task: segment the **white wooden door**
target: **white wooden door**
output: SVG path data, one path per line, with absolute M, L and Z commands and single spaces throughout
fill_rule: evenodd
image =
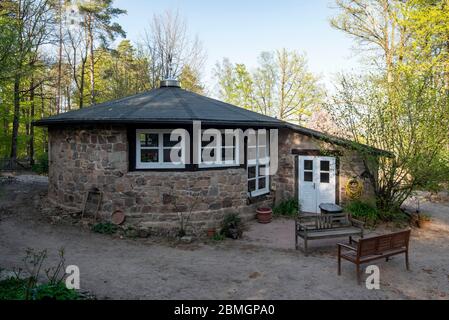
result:
M 298 161 L 299 171 L 298 179 L 299 195 L 299 199 L 301 206 L 301 211 L 309 213 L 320 213 L 319 205 L 323 203 L 336 203 L 336 159 L 332 157 L 324 157 L 300 156 Z

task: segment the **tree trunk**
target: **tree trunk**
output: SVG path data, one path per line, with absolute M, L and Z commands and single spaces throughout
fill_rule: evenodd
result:
M 92 17 L 88 17 L 88 31 L 90 58 L 90 71 L 91 101 L 91 105 L 95 105 L 95 70 L 94 49 L 93 29 L 93 25 Z
M 13 162 L 17 159 L 17 144 L 19 127 L 20 109 L 20 77 L 17 73 L 14 80 L 14 108 L 13 127 L 11 143 L 11 150 L 10 157 Z
M 58 59 L 58 74 L 57 83 L 56 112 L 58 115 L 61 111 L 61 89 L 62 67 L 62 47 L 63 43 L 62 34 L 62 5 L 61 0 L 59 0 L 59 6 L 58 10 L 59 18 L 59 38 Z
M 30 126 L 29 147 L 29 153 L 30 165 L 33 166 L 34 164 L 34 127 L 32 123 L 34 121 L 35 111 L 35 93 L 34 84 L 34 80 L 32 77 L 30 87 L 31 88 L 30 95 Z
M 82 109 L 84 105 L 84 90 L 85 72 L 85 61 L 83 61 L 81 67 L 81 78 L 79 92 L 79 108 Z

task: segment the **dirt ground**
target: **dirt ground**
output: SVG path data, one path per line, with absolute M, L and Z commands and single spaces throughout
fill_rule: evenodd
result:
M 307 258 L 299 251 L 294 250 L 294 223 L 289 220 L 277 220 L 267 226 L 251 223 L 244 239 L 236 241 L 228 240 L 221 243 L 197 243 L 189 245 L 177 245 L 152 239 L 132 240 L 95 234 L 83 228 L 48 219 L 38 208 L 46 192 L 47 182 L 45 178 L 32 176 L 22 176 L 17 180 L 0 180 L 0 267 L 9 270 L 20 267 L 27 248 L 39 250 L 47 249 L 50 254 L 47 264 L 54 265 L 57 261 L 57 252 L 60 247 L 65 247 L 67 264 L 79 266 L 81 274 L 81 288 L 93 293 L 100 299 L 324 299 L 449 299 L 449 204 L 422 203 L 422 210 L 434 217 L 431 226 L 426 230 L 413 229 L 411 243 L 411 272 L 406 271 L 403 257 L 398 256 L 388 262 L 382 261 L 378 264 L 381 271 L 381 289 L 372 291 L 356 284 L 354 266 L 349 263 L 343 263 L 343 276 L 337 277 L 336 252 L 336 241 L 316 241 L 311 243 L 311 253 Z M 390 231 L 380 228 L 376 233 Z

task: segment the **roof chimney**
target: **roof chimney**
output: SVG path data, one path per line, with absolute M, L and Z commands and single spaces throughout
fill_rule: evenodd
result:
M 180 82 L 176 79 L 173 76 L 173 71 L 172 56 L 170 55 L 169 54 L 168 59 L 166 74 L 166 78 L 162 80 L 161 79 L 160 87 L 175 87 L 180 88 Z

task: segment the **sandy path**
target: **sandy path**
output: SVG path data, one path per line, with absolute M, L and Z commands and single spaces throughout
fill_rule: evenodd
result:
M 388 263 L 381 262 L 381 291 L 370 291 L 356 284 L 353 264 L 344 264 L 342 277 L 336 277 L 336 262 L 334 245 L 316 251 L 306 258 L 302 253 L 286 248 L 267 247 L 250 239 L 236 242 L 227 241 L 218 245 L 201 244 L 197 246 L 175 247 L 144 241 L 121 240 L 91 233 L 72 226 L 52 225 L 40 220 L 39 213 L 33 207 L 36 203 L 36 194 L 45 191 L 45 182 L 35 183 L 29 180 L 9 185 L 0 185 L 0 267 L 8 269 L 19 266 L 27 248 L 48 249 L 51 254 L 48 263 L 55 263 L 58 248 L 64 247 L 68 264 L 79 265 L 81 272 L 81 289 L 93 292 L 100 298 L 129 299 L 386 299 L 449 299 L 449 205 L 424 204 L 424 210 L 434 215 L 436 220 L 430 231 L 414 231 L 411 257 L 412 271 L 406 273 L 402 257 L 397 257 Z M 282 230 L 282 226 L 277 225 L 273 229 Z

